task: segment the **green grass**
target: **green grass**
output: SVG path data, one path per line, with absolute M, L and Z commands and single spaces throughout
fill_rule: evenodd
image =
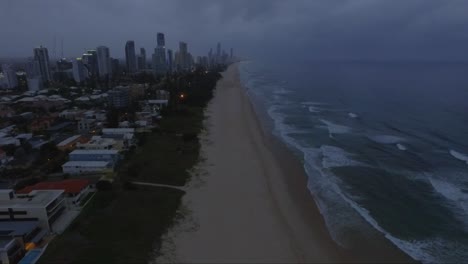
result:
M 130 161 L 120 168 L 124 177 L 121 178 L 126 181 L 139 181 L 183 186 L 189 178 L 187 170 L 194 166 L 198 161 L 200 144 L 197 138 L 193 139 L 184 139 L 184 134 L 198 134 L 202 128 L 203 112 L 201 108 L 193 108 L 188 114 L 169 116 L 163 119 L 161 125 L 161 129 L 159 133 L 147 133 L 145 136 L 143 147 L 136 150 Z
M 139 191 L 98 192 L 95 197 L 80 216 L 64 234 L 54 239 L 42 257 L 40 263 L 146 263 L 151 256 L 158 243 L 158 239 L 168 229 L 174 220 L 182 195 L 179 191 L 161 189 L 157 191 Z

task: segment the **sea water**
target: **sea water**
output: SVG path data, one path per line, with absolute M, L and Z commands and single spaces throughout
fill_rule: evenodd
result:
M 273 122 L 275 135 L 285 143 L 303 160 L 305 170 L 309 177 L 308 188 L 314 195 L 331 235 L 337 243 L 346 247 L 348 242 L 343 234 L 350 229 L 365 231 L 369 224 L 397 246 L 415 259 L 427 263 L 459 263 L 468 261 L 468 64 L 459 62 L 383 61 L 316 61 L 285 63 L 264 63 L 248 61 L 240 63 L 241 80 L 249 95 L 255 98 L 268 114 Z

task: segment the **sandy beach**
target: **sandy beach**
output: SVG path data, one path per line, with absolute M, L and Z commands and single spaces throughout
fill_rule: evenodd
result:
M 229 67 L 218 84 L 215 96 L 207 110 L 207 132 L 202 141 L 202 156 L 204 160 L 197 169 L 202 174 L 194 178 L 183 202 L 190 216 L 188 222 L 169 232 L 163 245 L 163 255 L 157 262 L 227 263 L 242 262 L 284 263 L 299 262 L 407 262 L 411 260 L 383 238 L 379 237 L 372 241 L 360 241 L 355 249 L 341 249 L 330 237 L 322 217 L 306 187 L 306 178 L 301 162 L 283 146 L 265 132 L 258 119 L 249 100 L 240 84 L 237 64 Z

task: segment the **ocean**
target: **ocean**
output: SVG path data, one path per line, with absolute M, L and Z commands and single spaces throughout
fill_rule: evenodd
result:
M 303 161 L 305 170 L 309 178 L 308 185 L 324 218 L 330 234 L 335 241 L 344 247 L 353 243 L 346 234 L 353 232 L 369 232 L 369 228 L 380 232 L 395 245 L 415 259 L 427 263 L 459 263 L 468 261 L 468 63 L 459 62 L 395 61 L 317 61 L 264 63 L 253 61 L 240 62 L 241 80 L 249 95 L 270 117 L 274 127 L 273 133 L 281 140 Z

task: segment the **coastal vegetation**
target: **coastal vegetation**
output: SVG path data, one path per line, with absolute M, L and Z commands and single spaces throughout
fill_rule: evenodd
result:
M 142 182 L 183 186 L 190 180 L 190 169 L 199 161 L 200 144 L 198 136 L 203 129 L 204 108 L 212 97 L 217 81 L 220 77 L 221 68 L 210 72 L 201 69 L 188 73 L 169 75 L 162 79 L 159 86 L 170 92 L 169 106 L 162 112 L 163 116 L 156 128 L 151 132 L 142 133 L 137 135 L 139 143 L 137 147 L 127 153 L 117 170 L 110 190 L 98 191 L 79 216 L 66 231 L 51 242 L 38 263 L 145 263 L 156 256 L 161 243 L 161 238 L 179 217 L 184 217 L 177 213 L 184 191 L 149 186 L 141 187 L 131 182 Z

